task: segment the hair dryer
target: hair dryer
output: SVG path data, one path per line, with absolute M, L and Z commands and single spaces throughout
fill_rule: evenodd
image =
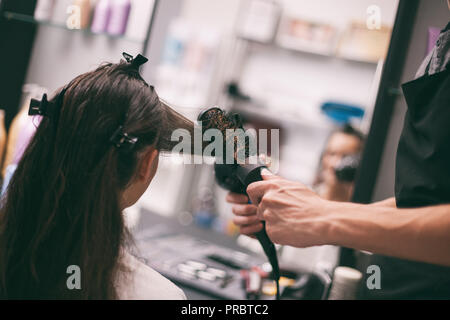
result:
M 239 163 L 235 161 L 231 164 L 223 164 L 215 163 L 214 167 L 216 180 L 220 186 L 232 192 L 237 193 L 246 194 L 246 190 L 249 185 L 254 182 L 263 180 L 261 174 L 261 170 L 268 167 L 258 159 L 253 164 L 247 163 Z M 225 131 L 228 129 L 243 129 L 241 118 L 238 114 L 227 114 L 222 110 L 218 108 L 211 108 L 201 113 L 198 117 L 198 121 L 202 121 L 202 130 L 203 132 L 209 129 L 217 129 L 221 131 L 224 138 L 226 141 L 227 135 Z M 263 249 L 272 267 L 272 278 L 276 281 L 277 287 L 277 299 L 279 299 L 279 283 L 280 273 L 276 249 L 263 227 L 263 229 L 255 234 Z M 245 150 L 245 155 L 247 159 L 255 155 L 250 154 L 248 141 L 249 137 L 246 137 Z M 224 141 L 224 146 L 228 142 Z
M 357 171 L 361 161 L 361 156 L 358 154 L 354 155 L 350 155 L 343 157 L 341 161 L 339 163 L 335 168 L 335 173 L 338 180 L 342 182 L 354 182 L 356 177 Z
M 244 163 L 238 163 L 237 158 L 232 164 L 221 164 L 216 162 L 214 166 L 216 180 L 219 185 L 224 188 L 235 193 L 246 194 L 246 189 L 251 183 L 262 180 L 261 171 L 263 168 L 267 168 L 258 158 L 255 154 L 251 154 L 249 137 L 246 137 L 245 145 L 239 144 L 235 144 L 234 141 L 226 141 L 227 135 L 227 129 L 243 129 L 242 121 L 238 114 L 228 114 L 218 108 L 212 108 L 200 113 L 197 120 L 202 122 L 202 133 L 209 129 L 217 129 L 222 133 L 224 149 L 228 142 L 233 143 L 235 155 L 243 151 L 246 158 L 256 157 L 258 161 L 244 161 Z M 162 101 L 160 102 L 165 106 L 166 118 L 166 122 L 163 127 L 160 144 L 159 147 L 161 151 L 171 151 L 178 141 L 172 141 L 170 137 L 173 130 L 180 128 L 185 129 L 193 136 L 196 127 L 194 123 L 168 106 L 167 104 Z M 269 238 L 264 228 L 255 235 L 262 247 L 272 267 L 272 278 L 276 281 L 277 289 L 277 299 L 279 299 L 279 282 L 280 274 L 277 253 L 274 245 Z M 191 150 L 195 155 L 196 149 L 193 143 Z M 204 142 L 202 149 L 207 146 Z M 226 149 L 222 155 L 226 156 Z M 244 147 L 244 150 L 238 149 Z

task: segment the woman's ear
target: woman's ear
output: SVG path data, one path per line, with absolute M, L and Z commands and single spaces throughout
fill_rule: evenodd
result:
M 158 165 L 159 155 L 159 151 L 153 148 L 149 148 L 144 154 L 141 161 L 138 179 L 142 181 L 151 181 L 156 173 L 156 172 Z

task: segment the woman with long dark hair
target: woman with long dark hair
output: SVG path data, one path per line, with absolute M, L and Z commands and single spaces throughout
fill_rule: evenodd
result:
M 35 134 L 17 167 L 4 197 L 0 214 L 0 298 L 17 299 L 185 299 L 184 293 L 172 283 L 128 253 L 126 249 L 132 240 L 125 226 L 122 210 L 134 204 L 146 190 L 157 169 L 159 151 L 168 148 L 167 139 L 170 124 L 176 121 L 171 118 L 174 113 L 160 101 L 153 87 L 149 86 L 139 75 L 139 63 L 130 60 L 115 64 L 104 64 L 94 71 L 78 76 L 47 102 L 45 98 L 29 112 L 44 115 Z M 67 284 L 69 265 L 78 267 L 81 275 L 80 288 L 69 288 Z

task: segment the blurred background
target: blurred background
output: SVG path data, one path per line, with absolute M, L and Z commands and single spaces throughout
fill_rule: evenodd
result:
M 355 179 L 360 179 L 356 172 L 361 160 L 371 156 L 363 148 L 375 142 L 369 138 L 375 134 L 378 147 L 371 149 L 377 172 L 392 111 L 387 112 L 380 137 L 372 124 L 379 104 L 389 109 L 395 101 L 382 100 L 381 88 L 388 90 L 392 100 L 400 96 L 398 82 L 405 59 L 412 27 L 419 3 L 425 6 L 423 1 L 367 0 L 66 0 L 13 1 L 0 0 L 1 80 L 0 108 L 6 110 L 1 113 L 0 144 L 3 159 L 2 174 L 7 179 L 8 167 L 16 165 L 36 125 L 26 115 L 30 98 L 40 98 L 44 92 L 53 92 L 81 73 L 94 69 L 102 62 L 118 62 L 123 51 L 134 55 L 141 53 L 149 58 L 141 73 L 148 83 L 154 85 L 160 97 L 179 112 L 194 120 L 202 109 L 217 106 L 240 114 L 247 128 L 280 130 L 279 169 L 278 175 L 307 184 L 329 200 L 352 201 Z M 138 236 L 147 233 L 146 238 L 176 230 L 177 234 L 196 229 L 195 240 L 206 240 L 257 256 L 261 254 L 259 244 L 247 237 L 238 237 L 238 229 L 233 225 L 230 205 L 225 202 L 226 192 L 215 184 L 212 165 L 184 164 L 170 155 L 162 155 L 158 172 L 148 191 L 135 206 L 127 210 L 128 222 Z M 339 262 L 340 254 L 339 248 L 328 246 L 309 249 L 279 248 L 280 261 L 289 268 L 306 272 L 323 271 L 330 273 Z M 174 266 L 167 262 L 180 252 L 168 250 L 166 240 L 165 261 L 155 265 L 163 273 Z M 432 42 L 441 25 L 428 19 L 425 38 Z M 394 28 L 398 28 L 398 52 L 396 56 L 391 40 Z M 446 1 L 426 1 L 437 13 Z M 391 59 L 393 78 L 386 76 L 388 49 Z M 420 57 L 426 54 L 425 41 L 421 41 Z M 199 296 L 189 291 L 188 297 L 209 298 L 208 294 Z M 171 244 L 170 248 L 190 241 L 185 240 Z M 222 297 L 220 288 L 214 292 L 214 297 Z M 384 189 L 388 196 L 393 189 L 393 185 Z M 370 196 L 376 182 L 371 180 Z M 376 118 L 384 122 L 380 112 Z

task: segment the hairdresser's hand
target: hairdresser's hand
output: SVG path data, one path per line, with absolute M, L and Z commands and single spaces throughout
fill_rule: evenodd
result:
M 232 204 L 232 211 L 235 215 L 233 220 L 234 224 L 240 228 L 240 233 L 255 238 L 253 235 L 258 232 L 262 230 L 263 225 L 257 216 L 257 207 L 253 204 L 249 204 L 249 200 L 248 196 L 242 194 L 238 194 L 230 192 L 227 196 L 226 201 Z M 270 168 L 272 161 L 270 157 L 264 154 L 259 154 L 260 161 Z
M 306 247 L 325 244 L 325 239 L 327 211 L 326 208 L 332 203 L 321 198 L 315 193 L 301 183 L 289 181 L 272 174 L 268 170 L 263 170 L 262 174 L 264 180 L 252 184 L 246 189 L 249 195 L 252 203 L 258 204 L 257 211 L 259 219 L 266 221 L 266 232 L 273 242 L 280 244 L 298 247 Z
M 240 228 L 240 233 L 246 235 L 251 236 L 255 233 L 261 230 L 263 226 L 261 222 L 257 216 L 257 206 L 248 203 L 249 200 L 247 196 L 243 194 L 229 193 L 226 198 L 227 202 L 233 204 L 232 211 L 235 215 L 233 220 L 234 224 Z

